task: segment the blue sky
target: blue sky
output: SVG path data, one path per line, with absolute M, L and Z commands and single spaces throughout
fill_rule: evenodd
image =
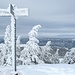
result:
M 42 27 L 39 31 L 39 37 L 75 37 L 75 0 L 5 0 L 7 1 L 3 0 L 1 1 L 0 2 L 0 9 L 4 9 L 4 8 L 6 9 L 7 8 L 9 4 L 13 3 L 14 4 L 19 8 L 29 8 L 29 16 L 27 17 L 18 17 L 17 24 L 17 35 L 19 35 L 26 36 L 27 38 L 27 34 L 31 29 L 34 25 L 40 24 Z M 0 17 L 0 35 L 4 35 L 5 29 L 8 24 L 10 24 L 10 18 L 6 17 Z

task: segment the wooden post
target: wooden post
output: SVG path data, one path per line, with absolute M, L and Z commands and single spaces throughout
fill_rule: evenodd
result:
M 15 6 L 15 5 L 10 4 L 10 8 L 11 18 L 11 34 L 12 46 L 12 51 L 13 63 L 13 68 L 15 72 L 16 70 L 16 21 L 15 12 L 14 14 L 15 8 L 14 10 Z
M 13 67 L 13 71 L 17 72 L 15 71 L 17 71 L 16 64 L 16 16 L 28 16 L 28 8 L 21 8 L 17 9 L 17 8 L 14 4 L 10 4 L 8 8 L 6 9 L 0 9 L 0 16 L 11 16 L 11 37 L 12 45 L 11 43 L 12 47 L 12 58 L 13 62 L 12 63 Z M 18 73 L 15 73 L 15 75 L 18 75 Z

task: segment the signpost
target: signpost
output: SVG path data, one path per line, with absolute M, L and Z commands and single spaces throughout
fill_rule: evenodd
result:
M 16 66 L 16 17 L 19 16 L 28 16 L 28 8 L 20 8 L 18 9 L 14 4 L 10 4 L 8 8 L 6 9 L 0 9 L 0 16 L 5 16 L 3 17 L 7 16 L 6 17 L 10 16 L 11 18 L 11 38 L 12 44 L 11 42 L 12 48 L 12 56 L 13 64 L 12 62 L 13 67 L 13 71 L 17 72 L 15 71 L 17 71 Z M 17 75 L 19 74 L 14 74 Z

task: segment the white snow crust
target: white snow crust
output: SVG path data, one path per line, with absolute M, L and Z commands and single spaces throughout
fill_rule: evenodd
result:
M 26 65 L 22 66 L 24 65 L 16 67 L 18 68 L 18 72 L 17 70 L 18 74 L 19 75 L 75 75 L 75 65 L 63 64 L 41 64 L 37 65 Z M 11 67 L 10 66 L 8 67 L 0 66 L 0 75 L 9 75 L 13 75 L 14 72 L 13 72 Z M 5 73 L 6 73 L 7 74 L 5 74 Z

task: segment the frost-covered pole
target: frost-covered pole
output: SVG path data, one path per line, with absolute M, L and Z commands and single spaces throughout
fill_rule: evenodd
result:
M 12 57 L 13 64 L 12 62 L 13 68 L 13 70 L 16 71 L 16 16 L 28 16 L 28 8 L 20 8 L 18 9 L 14 4 L 10 4 L 8 8 L 6 9 L 0 9 L 0 16 L 5 16 L 3 17 L 8 16 L 6 17 L 11 16 L 11 37 L 12 45 L 11 43 L 12 47 L 12 51 L 13 59 Z M 17 74 L 16 73 L 16 75 L 17 75 Z
M 13 67 L 14 71 L 16 71 L 16 19 L 14 11 L 15 13 L 15 5 L 10 4 L 10 8 L 11 18 L 11 34 L 12 46 L 12 54 L 13 62 L 12 60 L 13 64 L 12 63 Z
M 12 45 L 12 49 L 13 61 L 13 68 L 15 72 L 16 70 L 16 16 L 28 16 L 28 9 L 27 8 L 23 9 L 16 9 L 18 8 L 14 5 L 10 4 L 10 8 L 11 18 L 11 35 Z

